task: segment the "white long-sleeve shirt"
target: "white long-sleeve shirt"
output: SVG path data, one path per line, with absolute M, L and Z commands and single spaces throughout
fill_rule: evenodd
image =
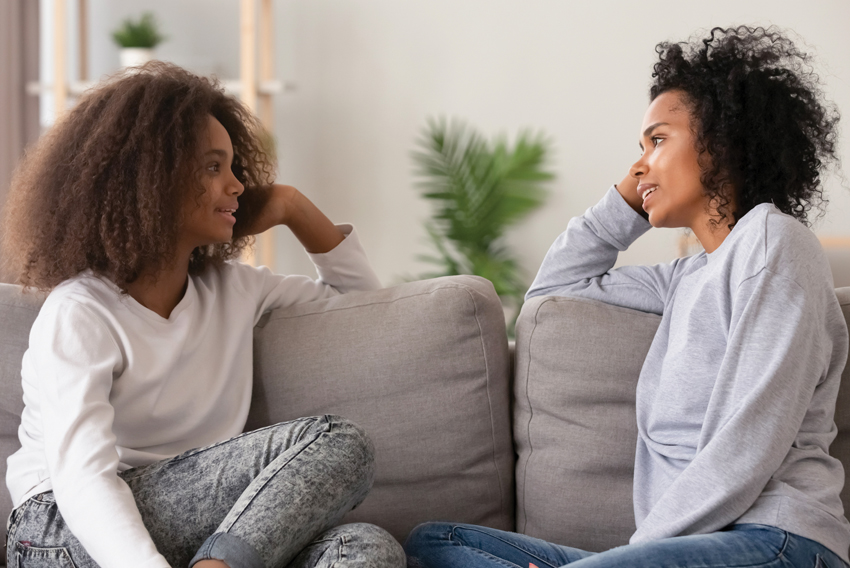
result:
M 130 489 L 117 473 L 233 437 L 243 431 L 250 405 L 252 386 L 252 329 L 265 311 L 356 290 L 373 290 L 381 287 L 351 226 L 339 226 L 348 236 L 329 253 L 310 255 L 321 278 L 317 281 L 303 276 L 284 276 L 234 261 L 189 278 L 185 294 L 167 320 L 144 307 L 107 280 L 86 272 L 57 286 L 48 296 L 33 326 L 22 366 L 24 409 L 18 435 L 23 447 L 8 459 L 7 483 L 16 508 L 33 495 L 52 489 L 62 517 L 93 559 L 104 568 L 126 566 L 167 567 L 166 559 L 159 554 L 143 524 Z
M 850 531 L 839 496 L 845 477 L 841 463 L 827 452 L 837 431 L 833 418 L 841 374 L 848 357 L 848 330 L 832 286 L 828 263 L 815 236 L 803 225 L 770 204 L 760 204 L 742 218 L 717 250 L 655 266 L 632 266 L 613 269 L 618 254 L 650 228 L 649 222 L 636 213 L 612 187 L 599 203 L 574 220 L 552 246 L 528 295 L 563 295 L 584 297 L 663 316 L 642 368 L 636 393 L 637 441 L 634 481 L 634 503 L 637 528 L 631 543 L 683 535 L 709 533 L 736 523 L 756 523 L 774 526 L 821 543 L 848 562 Z

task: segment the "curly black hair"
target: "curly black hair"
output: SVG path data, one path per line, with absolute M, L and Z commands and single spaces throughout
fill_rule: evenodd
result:
M 0 230 L 0 241 L 9 270 L 23 286 L 47 290 L 87 269 L 107 277 L 123 289 L 146 272 L 157 273 L 174 255 L 187 197 L 203 195 L 204 189 L 198 178 L 200 133 L 205 131 L 210 114 L 226 128 L 234 147 L 233 173 L 244 186 L 232 242 L 197 247 L 191 254 L 189 272 L 196 274 L 236 256 L 253 241 L 243 230 L 262 209 L 275 174 L 276 163 L 263 127 L 245 106 L 225 92 L 217 82 L 193 74 L 175 65 L 154 61 L 139 69 L 116 75 L 82 97 L 76 106 L 29 150 L 15 173 Z
M 719 218 L 731 219 L 730 227 L 759 203 L 772 203 L 780 210 L 809 225 L 811 209 L 823 212 L 824 199 L 821 175 L 826 164 L 837 163 L 836 146 L 838 113 L 833 104 L 825 102 L 809 55 L 801 51 L 777 28 L 739 26 L 727 29 L 713 28 L 708 37 L 675 43 L 663 42 L 655 46 L 660 59 L 654 66 L 651 100 L 668 91 L 681 91 L 690 111 L 702 170 L 701 180 L 707 194 L 717 208 Z

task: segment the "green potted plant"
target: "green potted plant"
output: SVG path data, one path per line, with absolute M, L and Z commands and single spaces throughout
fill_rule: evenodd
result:
M 555 177 L 545 167 L 550 144 L 542 135 L 521 131 L 512 147 L 503 136 L 490 143 L 473 128 L 459 122 L 449 123 L 445 119 L 429 121 L 417 143 L 419 149 L 413 155 L 422 195 L 436 203 L 432 218 L 424 225 L 437 254 L 418 257 L 439 267 L 437 271 L 421 275 L 427 277 L 463 274 L 473 274 L 487 278 L 492 282 L 505 307 L 509 333 L 513 336 L 513 327 L 529 283 L 516 257 L 505 241 L 505 231 L 543 204 L 547 193 L 543 184 Z
M 134 67 L 142 65 L 154 58 L 154 48 L 166 38 L 160 33 L 158 24 L 152 12 L 146 12 L 137 20 L 130 18 L 125 19 L 119 28 L 113 32 L 112 37 L 121 49 L 119 53 L 120 62 L 122 67 Z

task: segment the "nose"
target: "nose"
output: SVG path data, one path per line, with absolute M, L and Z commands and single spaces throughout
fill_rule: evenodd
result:
M 244 186 L 231 170 L 231 179 L 228 185 L 229 192 L 230 194 L 238 197 L 240 195 L 244 192 Z
M 639 160 L 632 165 L 629 171 L 629 175 L 639 180 L 647 173 L 648 169 L 643 155 Z

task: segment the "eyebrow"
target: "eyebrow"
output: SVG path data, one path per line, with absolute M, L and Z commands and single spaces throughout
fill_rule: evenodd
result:
M 669 123 L 663 122 L 658 122 L 649 126 L 645 129 L 643 133 L 643 137 L 649 137 L 655 129 L 661 126 L 669 125 Z M 643 150 L 644 148 L 641 142 L 639 142 L 639 147 Z
M 206 152 L 205 152 L 204 156 L 206 156 L 212 154 L 217 155 L 224 159 L 226 159 L 227 155 L 228 155 L 226 151 L 221 149 L 212 149 Z

